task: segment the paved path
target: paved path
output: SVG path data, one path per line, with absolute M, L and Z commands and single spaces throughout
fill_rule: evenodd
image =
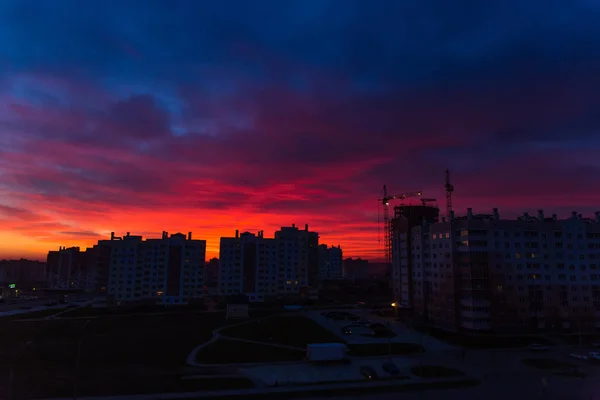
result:
M 260 398 L 266 395 L 277 395 L 284 399 L 287 394 L 293 393 L 314 391 L 327 392 L 338 389 L 351 390 L 354 388 L 358 389 L 362 389 L 370 387 L 374 388 L 389 387 L 392 383 L 389 381 L 360 381 L 362 382 L 342 383 L 286 387 L 284 386 L 277 387 L 212 391 L 205 391 L 189 393 L 163 393 L 140 395 L 133 395 L 86 397 L 77 397 L 81 400 L 166 400 L 189 399 L 213 398 L 234 396 L 243 399 L 253 396 Z M 72 400 L 72 397 L 65 398 L 45 399 L 48 400 Z M 373 393 L 371 398 L 378 398 L 380 393 Z M 443 379 L 437 381 L 454 381 L 454 379 Z M 405 383 L 398 383 L 399 387 L 407 384 Z M 330 398 L 330 393 L 328 393 L 326 398 Z
M 597 383 L 590 379 L 582 380 L 575 380 L 567 378 L 560 381 L 549 383 L 545 395 L 542 395 L 542 385 L 540 381 L 516 376 L 509 379 L 487 379 L 480 385 L 474 387 L 447 389 L 434 389 L 410 392 L 394 393 L 395 392 L 382 393 L 333 396 L 328 397 L 329 400 L 399 400 L 454 400 L 458 399 L 465 400 L 508 400 L 513 399 L 542 400 L 600 400 L 600 393 Z M 323 397 L 308 396 L 304 397 L 297 397 L 298 400 L 322 400 Z
M 264 345 L 274 347 L 302 351 L 306 351 L 306 349 L 287 345 L 243 339 L 227 336 L 220 333 L 222 330 L 251 323 L 258 320 L 262 320 L 282 315 L 273 315 L 271 316 L 247 320 L 237 324 L 224 326 L 214 330 L 212 338 L 208 341 L 199 345 L 189 353 L 186 359 L 186 364 L 197 367 L 206 366 L 223 366 L 223 364 L 210 364 L 200 363 L 196 361 L 198 353 L 205 347 L 221 339 L 222 339 L 260 345 Z M 247 366 L 264 364 L 266 363 L 241 363 L 237 364 L 226 364 L 229 366 Z M 283 362 L 279 363 L 267 363 L 270 365 L 275 365 L 295 363 L 297 362 Z

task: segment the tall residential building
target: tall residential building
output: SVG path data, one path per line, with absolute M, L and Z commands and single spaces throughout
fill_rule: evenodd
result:
M 24 259 L 17 260 L 0 260 L 0 285 L 7 286 L 11 284 L 16 284 L 18 288 L 29 287 L 42 287 L 46 280 L 46 263 Z
M 110 240 L 101 240 L 94 246 L 86 249 L 84 257 L 84 272 L 81 280 L 82 288 L 87 292 L 102 294 L 106 294 L 107 292 L 111 259 L 111 253 L 112 249 Z
M 287 286 L 286 291 L 312 295 L 317 290 L 317 286 L 319 269 L 319 256 L 318 252 L 319 236 L 317 232 L 309 231 L 307 224 L 302 231 L 293 224 L 291 227 L 283 227 L 278 231 L 275 232 L 275 238 L 279 243 L 279 268 L 283 275 L 286 282 L 291 281 L 293 286 Z
M 304 295 L 310 295 L 312 290 L 317 290 L 309 283 L 318 281 L 318 233 L 308 231 L 308 225 L 301 231 L 293 225 L 290 227 L 284 227 L 279 231 L 275 232 L 274 238 L 265 238 L 262 230 L 256 235 L 247 232 L 240 234 L 236 231 L 235 237 L 223 237 L 220 242 L 219 271 L 219 294 L 223 296 L 238 294 L 247 295 L 250 302 L 260 302 L 267 301 L 271 298 Z
M 546 218 L 540 209 L 535 217 L 527 214 L 512 220 L 500 219 L 497 208 L 490 214 L 475 214 L 469 208 L 466 216 L 430 224 L 426 221 L 411 229 L 410 257 L 412 262 L 411 301 L 414 316 L 430 325 L 455 331 L 520 332 L 550 331 L 563 332 L 589 332 L 600 328 L 600 213 L 593 218 L 586 218 L 574 212 L 569 219 L 559 220 L 555 215 Z M 409 249 L 400 249 L 403 258 Z
M 210 289 L 219 287 L 218 286 L 219 262 L 219 258 L 212 258 L 206 263 L 205 270 L 205 286 L 211 291 Z
M 169 236 L 167 232 L 163 232 L 161 239 L 152 239 L 142 240 L 142 236 L 133 236 L 128 233 L 123 237 L 115 237 L 113 232 L 110 241 L 100 241 L 98 245 L 111 247 L 108 286 L 108 294 L 118 302 L 150 301 L 162 304 L 186 304 L 204 295 L 204 272 L 206 245 L 206 240 L 193 240 L 191 232 L 187 236 L 178 232 Z
M 259 231 L 257 235 L 247 232 L 240 234 L 237 230 L 234 237 L 221 237 L 220 242 L 219 267 L 218 282 L 219 294 L 223 296 L 245 294 L 251 302 L 263 302 L 272 297 L 276 297 L 286 286 L 285 279 L 278 269 L 278 242 L 272 238 L 264 238 L 263 231 Z
M 340 246 L 334 247 L 335 246 L 329 247 L 325 244 L 318 245 L 319 263 L 319 280 L 328 279 L 338 279 L 342 278 L 342 264 L 343 260 L 342 255 L 342 250 Z
M 425 221 L 431 223 L 438 222 L 439 208 L 427 205 L 405 205 L 394 207 L 394 217 L 391 222 L 392 233 L 391 237 L 392 241 L 392 257 L 391 276 L 393 292 L 393 301 L 403 310 L 411 310 L 413 298 L 412 286 L 413 268 L 412 255 L 414 247 L 410 233 L 413 227 L 420 226 Z
M 78 287 L 84 259 L 84 253 L 81 252 L 79 247 L 73 247 L 69 248 L 61 247 L 56 251 L 50 251 L 47 256 L 46 271 L 46 277 L 49 288 L 58 289 L 65 289 Z

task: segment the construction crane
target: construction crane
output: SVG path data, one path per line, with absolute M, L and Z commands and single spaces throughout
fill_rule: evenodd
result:
M 428 203 L 436 202 L 437 200 L 438 199 L 428 198 L 422 198 L 420 199 L 423 206 L 424 206 Z
M 452 210 L 452 192 L 454 191 L 454 187 L 450 182 L 450 173 L 448 169 L 446 169 L 445 174 L 445 180 L 446 202 L 446 216 L 448 221 L 450 221 Z
M 383 197 L 377 200 L 383 205 L 383 216 L 384 238 L 384 245 L 386 258 L 386 262 L 390 265 L 391 261 L 392 235 L 391 229 L 389 208 L 389 204 L 391 200 L 401 200 L 405 199 L 409 197 L 413 197 L 422 196 L 422 191 L 414 192 L 408 192 L 400 194 L 394 195 L 388 195 L 387 191 L 387 187 L 385 184 L 383 187 Z

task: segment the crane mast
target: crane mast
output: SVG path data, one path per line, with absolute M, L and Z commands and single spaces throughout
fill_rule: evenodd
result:
M 445 174 L 445 180 L 446 202 L 446 216 L 448 220 L 449 221 L 451 217 L 452 209 L 452 192 L 454 191 L 454 187 L 450 182 L 450 173 L 448 169 L 446 169 Z

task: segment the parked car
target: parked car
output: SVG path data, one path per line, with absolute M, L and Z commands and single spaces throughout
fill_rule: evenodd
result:
M 529 350 L 534 351 L 547 351 L 549 348 L 547 346 L 540 344 L 539 344 L 533 343 L 535 344 L 531 344 L 528 346 Z
M 373 380 L 378 378 L 377 371 L 376 373 L 375 369 L 369 366 L 361 366 L 360 369 L 360 373 L 368 379 Z
M 396 376 L 399 375 L 400 371 L 398 367 L 392 362 L 387 362 L 383 364 L 382 369 L 386 372 L 392 376 Z

